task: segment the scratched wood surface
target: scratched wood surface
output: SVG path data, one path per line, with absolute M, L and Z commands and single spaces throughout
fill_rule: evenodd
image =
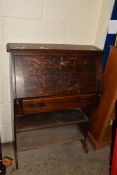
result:
M 69 57 L 59 55 L 57 56 L 52 55 L 50 56 L 21 56 L 17 56 L 16 55 L 15 60 L 16 84 L 17 98 L 31 97 L 42 96 L 58 95 L 67 94 L 72 94 L 87 93 L 96 91 L 98 87 L 97 86 L 96 76 L 97 72 L 96 61 L 95 57 L 90 56 L 90 57 L 83 58 L 85 57 L 80 57 L 78 58 L 77 56 Z
M 41 96 L 59 96 L 67 94 L 85 94 L 93 92 L 102 91 L 102 78 L 101 57 L 102 51 L 97 48 L 93 46 L 88 46 L 70 45 L 55 45 L 44 45 L 44 47 L 37 45 L 24 44 L 20 45 L 16 44 L 8 44 L 8 51 L 11 51 L 14 67 L 14 80 L 15 84 L 16 98 L 36 97 Z M 50 49 L 47 48 L 50 47 Z

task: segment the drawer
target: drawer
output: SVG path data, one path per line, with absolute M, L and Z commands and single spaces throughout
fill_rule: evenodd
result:
M 24 99 L 22 103 L 23 107 L 23 113 L 26 114 L 37 113 L 42 112 L 46 112 L 60 110 L 70 109 L 83 108 L 91 104 L 95 105 L 94 104 L 94 102 L 96 98 L 96 95 L 90 95 L 86 96 L 69 96 L 59 97 L 45 98 L 47 97 L 43 98 L 38 98 Z

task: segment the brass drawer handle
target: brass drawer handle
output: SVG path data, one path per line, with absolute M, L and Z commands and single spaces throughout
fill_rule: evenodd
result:
M 82 104 L 86 103 L 88 101 L 85 99 L 81 99 L 78 101 Z
M 63 66 L 71 64 L 70 63 L 70 61 L 61 61 L 60 64 Z
M 44 105 L 44 103 L 32 103 L 28 105 L 30 108 L 37 108 L 45 106 Z

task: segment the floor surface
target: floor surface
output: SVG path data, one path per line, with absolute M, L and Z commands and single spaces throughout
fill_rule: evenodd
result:
M 18 153 L 19 167 L 18 171 L 15 169 L 14 162 L 14 160 L 11 166 L 7 168 L 7 175 L 108 175 L 109 165 L 108 159 L 109 155 L 109 146 L 99 150 L 96 151 L 95 152 L 89 144 L 89 150 L 88 154 L 85 154 L 81 144 L 79 140 L 71 140 L 71 139 L 65 142 L 59 142 L 55 144 L 54 143 L 46 145 L 41 146 L 37 149 L 30 150 L 26 151 L 22 151 Z M 13 158 L 13 150 L 11 145 L 5 145 L 3 148 L 3 154 L 9 156 Z

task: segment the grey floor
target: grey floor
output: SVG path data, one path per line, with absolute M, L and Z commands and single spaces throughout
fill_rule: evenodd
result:
M 19 169 L 17 170 L 15 169 L 14 162 L 14 160 L 11 166 L 7 168 L 7 175 L 108 175 L 109 164 L 108 160 L 109 154 L 109 146 L 99 150 L 96 151 L 95 152 L 89 144 L 89 150 L 88 154 L 85 154 L 83 150 L 82 146 L 79 140 L 69 141 L 71 140 L 69 140 L 66 142 L 47 145 L 42 146 L 37 149 L 19 152 L 18 154 L 19 164 Z M 3 154 L 9 156 L 13 158 L 13 150 L 11 145 L 5 145 L 3 148 Z

